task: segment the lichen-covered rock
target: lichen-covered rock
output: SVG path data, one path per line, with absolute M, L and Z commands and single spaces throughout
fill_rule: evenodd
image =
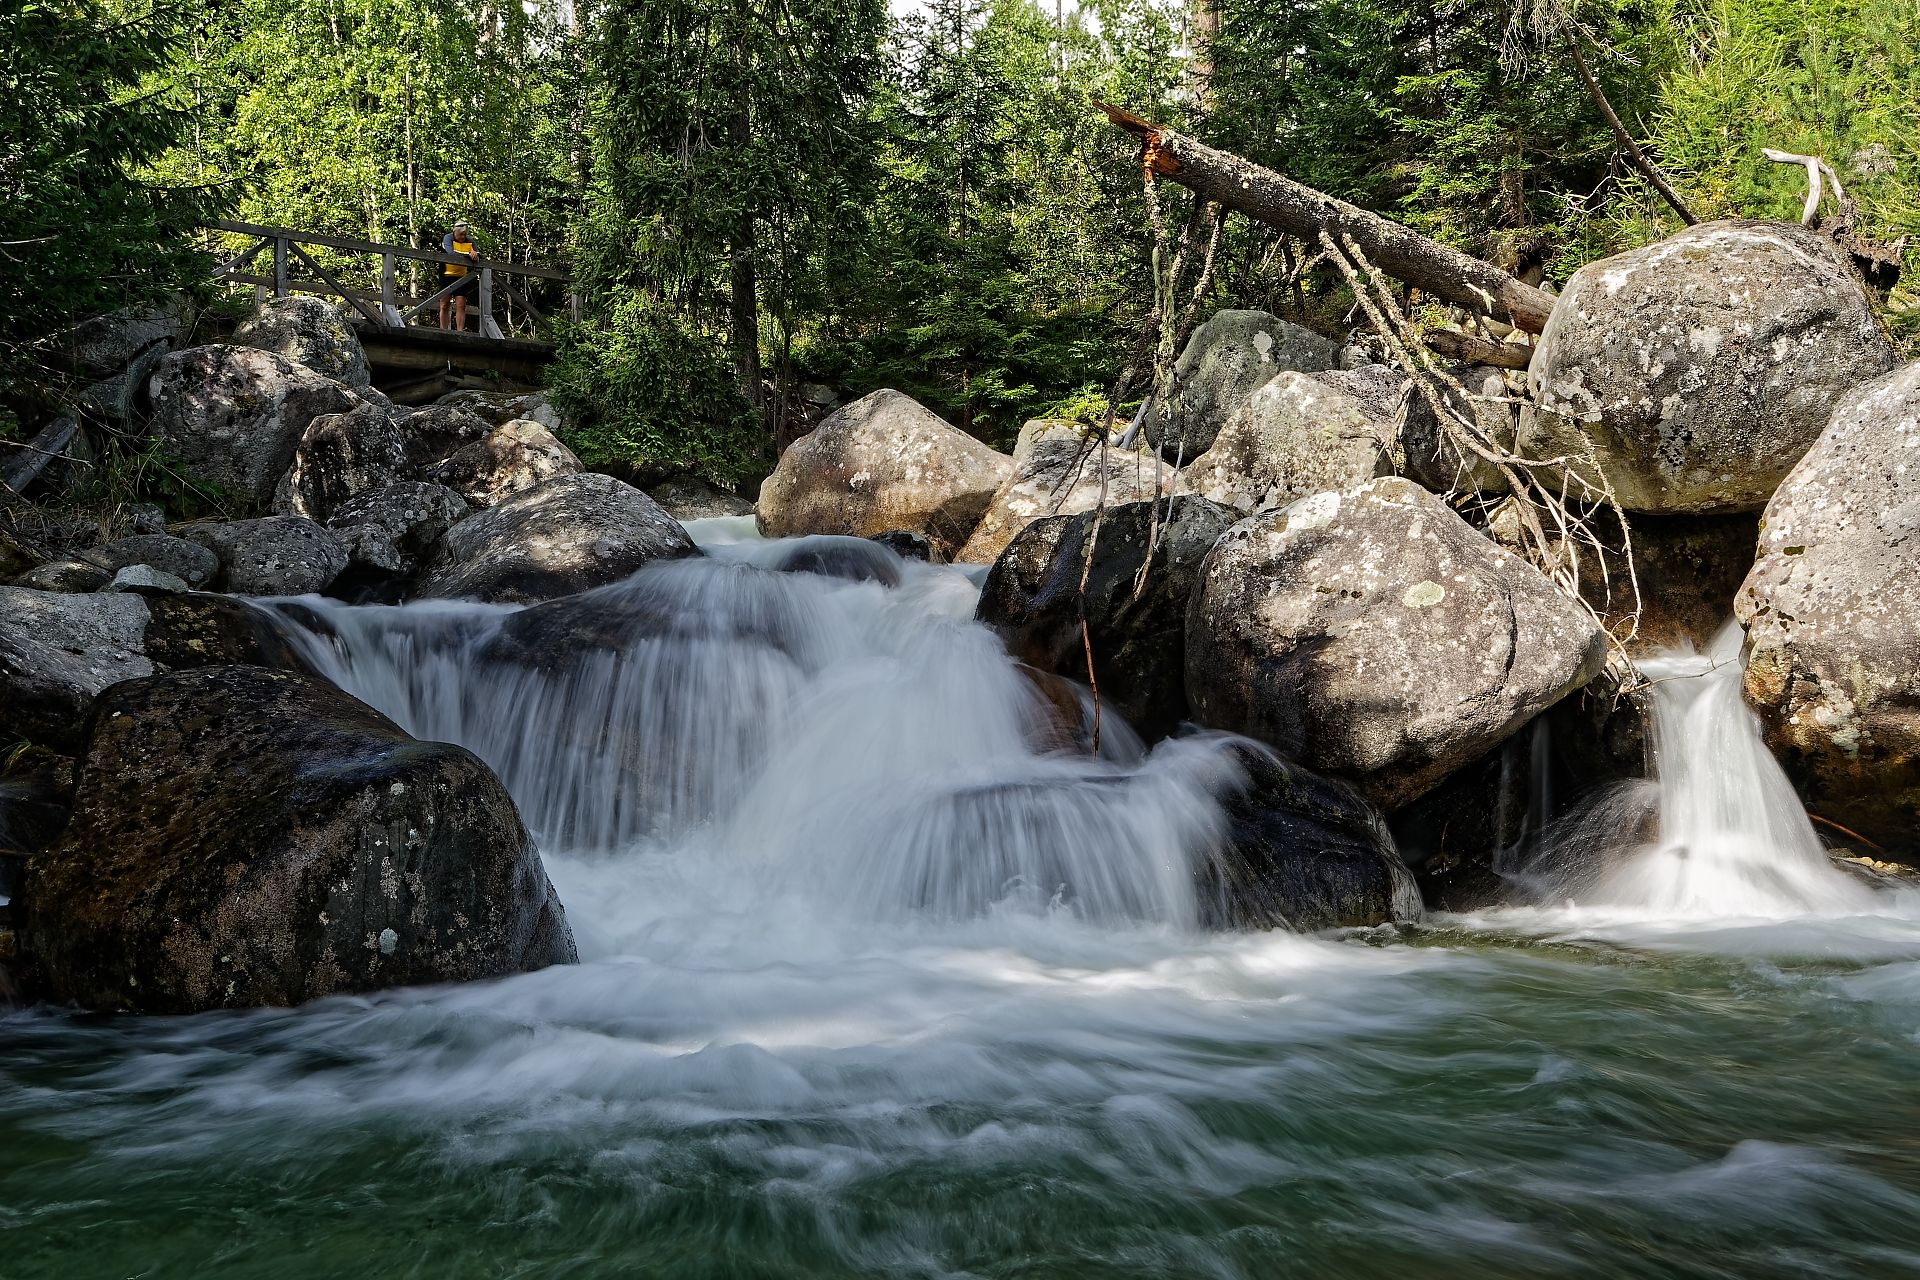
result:
M 448 394 L 435 401 L 433 405 L 458 409 L 481 418 L 490 426 L 501 426 L 516 420 L 530 419 L 558 434 L 567 424 L 564 417 L 546 392 L 525 393 L 460 390 Z
M 1627 510 L 1654 512 L 1737 512 L 1758 510 L 1821 431 L 1841 396 L 1893 367 L 1895 354 L 1854 276 L 1824 236 L 1797 226 L 1758 220 L 1697 224 L 1662 242 L 1587 265 L 1571 278 L 1541 337 L 1529 374 L 1539 406 L 1523 415 L 1519 453 L 1537 458 L 1592 455 Z
M 205 547 L 189 540 L 164 534 L 137 534 L 82 553 L 81 558 L 110 574 L 134 565 L 145 565 L 181 580 L 189 587 L 203 587 L 213 581 L 221 567 L 217 555 Z
M 1206 554 L 1234 520 L 1230 513 L 1205 499 L 1183 494 L 1166 503 L 1137 502 L 1109 509 L 1103 518 L 1087 580 L 1085 613 L 1096 678 L 1104 702 L 1118 710 L 1142 737 L 1151 740 L 1171 735 L 1189 715 L 1184 681 L 1187 606 Z M 1086 680 L 1085 643 L 1080 632 L 1080 581 L 1092 513 L 1045 518 L 1028 526 L 996 561 L 982 589 L 976 617 L 1002 637 L 1010 654 L 1040 671 Z M 1148 569 L 1140 592 L 1134 591 L 1144 562 Z
M 1483 753 L 1603 669 L 1606 637 L 1590 617 L 1535 569 L 1468 526 L 1445 502 L 1403 478 L 1385 478 L 1342 493 L 1326 493 L 1239 522 L 1215 543 L 1189 607 L 1186 658 L 1187 692 L 1197 721 L 1264 740 L 1289 758 L 1353 780 L 1373 802 L 1389 810 L 1420 796 L 1453 769 Z
M 426 470 L 426 478 L 452 489 L 473 506 L 483 508 L 493 506 L 512 494 L 528 490 L 556 476 L 582 471 L 581 461 L 542 424 L 531 419 L 515 419 L 497 427 Z
M 77 594 L 97 591 L 111 581 L 111 574 L 94 564 L 76 560 L 54 560 L 36 566 L 15 579 L 11 585 L 38 591 Z
M 1374 417 L 1360 399 L 1335 380 L 1353 380 L 1354 373 L 1306 374 L 1284 370 L 1255 390 L 1220 426 L 1210 448 L 1185 471 L 1184 488 L 1242 515 L 1272 509 L 1315 493 L 1348 488 L 1375 477 L 1390 454 L 1390 421 Z
M 234 330 L 233 343 L 272 352 L 334 380 L 356 387 L 367 387 L 371 381 L 367 358 L 359 338 L 341 312 L 320 297 L 299 295 L 262 300 L 251 315 Z
M 242 346 L 214 345 L 173 352 L 162 359 L 149 381 L 153 410 L 152 430 L 160 445 L 193 476 L 262 506 L 269 502 L 292 463 L 301 436 L 317 416 L 349 412 L 359 402 L 343 384 L 278 355 Z
M 1441 427 L 1426 396 L 1415 393 L 1409 401 L 1397 438 L 1397 459 L 1404 474 L 1436 493 L 1468 492 L 1505 493 L 1510 486 L 1497 467 L 1470 449 L 1462 449 Z M 1439 392 L 1454 414 L 1475 423 L 1488 443 L 1498 450 L 1512 452 L 1517 436 L 1525 383 L 1522 374 L 1484 366 L 1452 365 L 1445 371 L 1466 393 L 1465 397 L 1443 384 Z
M 347 540 L 340 534 L 301 516 L 272 516 L 253 520 L 189 525 L 183 528 L 182 535 L 211 549 L 219 558 L 222 568 L 220 583 L 223 590 L 242 595 L 297 595 L 324 591 L 345 570 L 349 560 Z
M 789 447 L 774 472 L 762 485 L 756 512 L 761 531 L 771 538 L 823 532 L 864 538 L 894 529 L 924 534 L 944 557 L 951 557 L 973 532 L 993 495 L 1012 470 L 1013 460 L 957 429 L 898 391 L 879 390 L 840 410 Z
M 443 486 L 422 481 L 405 481 L 358 495 L 339 505 L 328 525 L 347 539 L 350 568 L 368 580 L 405 580 L 416 576 L 445 532 L 473 511 L 462 497 Z M 397 598 L 399 591 L 379 593 Z
M 1908 855 L 1920 848 L 1920 576 L 1915 575 L 1915 550 L 1920 547 L 1920 364 L 1912 365 L 1859 389 L 1841 401 L 1825 431 L 1776 492 L 1761 520 L 1758 559 L 1736 597 L 1736 613 L 1748 630 L 1746 695 L 1765 723 L 1768 742 L 1794 775 L 1812 810 Z
M 464 446 L 485 436 L 494 424 L 474 412 L 467 405 L 437 402 L 411 411 L 400 418 L 408 460 L 417 469 L 423 469 L 442 461 Z
M 66 339 L 64 355 L 76 377 L 86 380 L 106 379 L 117 375 L 146 356 L 173 350 L 187 339 L 192 317 L 189 302 L 183 295 L 161 303 L 127 308 L 81 322 Z
M 1224 422 L 1252 393 L 1282 371 L 1321 372 L 1340 367 L 1340 345 L 1264 311 L 1226 309 L 1216 312 L 1195 330 L 1173 366 L 1173 393 L 1164 424 L 1158 414 L 1150 414 L 1145 428 L 1149 439 L 1171 457 L 1177 454 L 1189 461 L 1207 451 Z
M 724 491 L 694 476 L 679 476 L 653 486 L 647 492 L 661 507 L 678 520 L 746 516 L 755 514 L 754 504 L 732 493 Z
M 120 568 L 102 590 L 108 592 L 128 592 L 144 594 L 185 592 L 190 590 L 188 584 L 177 576 L 158 570 L 147 564 L 134 564 Z
M 299 1003 L 335 993 L 498 976 L 576 959 L 563 911 L 509 796 L 484 764 L 462 747 L 414 740 L 381 714 L 316 678 L 246 667 L 223 667 L 133 680 L 108 690 L 95 709 L 76 780 L 74 814 L 57 844 L 32 858 L 24 881 L 22 942 L 52 997 L 96 1009 L 164 1013 Z
M 347 413 L 316 417 L 302 435 L 281 496 L 276 499 L 276 512 L 327 522 L 336 509 L 353 497 L 412 477 L 415 469 L 408 451 L 408 434 L 389 408 L 363 403 Z
M 1112 506 L 1145 500 L 1172 487 L 1174 470 L 1153 452 L 1101 448 L 1076 423 L 1037 419 L 1024 426 L 1014 452 L 1011 473 L 994 494 L 978 526 L 953 558 L 958 563 L 991 564 L 1022 530 L 1041 518 L 1090 511 L 1100 503 L 1104 484 L 1106 504 Z
M 1234 752 L 1247 773 L 1246 784 L 1226 799 L 1227 828 L 1221 846 L 1202 872 L 1200 899 L 1203 923 L 1215 928 L 1320 930 L 1416 922 L 1424 908 L 1415 879 L 1400 857 L 1383 816 L 1349 787 L 1247 744 Z
M 440 543 L 418 594 L 431 598 L 470 598 L 488 601 L 529 603 L 575 593 L 624 578 L 652 561 L 698 554 L 682 526 L 637 489 L 604 474 L 579 473 L 559 476 L 452 526 Z
M 222 662 L 296 668 L 302 664 L 265 613 L 243 601 L 221 596 L 193 594 L 146 598 L 130 593 L 67 595 L 19 587 L 0 587 L 0 740 L 23 740 L 65 751 L 77 747 L 88 709 L 96 695 L 113 683 L 161 672 Z

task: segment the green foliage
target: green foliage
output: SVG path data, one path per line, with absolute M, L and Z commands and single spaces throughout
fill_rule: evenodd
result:
M 608 471 L 659 475 L 692 472 L 722 486 L 735 486 L 772 464 L 757 415 L 739 394 L 720 350 L 662 305 L 637 292 L 629 291 L 609 306 L 604 327 L 567 329 L 548 379 L 553 396 L 572 424 L 561 436 L 587 466 Z
M 165 95 L 142 88 L 175 51 L 176 35 L 168 12 L 156 10 L 117 21 L 95 0 L 0 0 L 0 141 L 0 404 L 16 412 L 48 393 L 66 336 L 82 319 L 153 299 L 201 274 L 186 233 L 200 218 L 199 194 L 142 180 L 135 173 L 172 145 L 185 120 Z

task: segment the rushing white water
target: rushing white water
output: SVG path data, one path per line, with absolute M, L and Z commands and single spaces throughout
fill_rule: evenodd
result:
M 748 892 L 807 901 L 806 911 L 872 919 L 973 916 L 1008 899 L 1064 907 L 1086 920 L 1195 924 L 1194 868 L 1220 841 L 1220 795 L 1245 779 L 1220 736 L 1166 742 L 1149 755 L 1114 716 L 1104 717 L 1100 760 L 1068 748 L 1081 715 L 1070 686 L 1053 685 L 1054 703 L 971 617 L 976 591 L 966 578 L 848 538 L 766 543 L 720 540 L 709 558 L 660 564 L 597 592 L 524 610 L 468 604 L 350 607 L 311 599 L 286 608 L 305 623 L 303 647 L 322 673 L 424 738 L 457 742 L 478 752 L 504 780 L 549 855 L 672 852 Z M 893 585 L 770 568 L 798 560 L 876 577 Z
M 1705 652 L 1671 651 L 1637 664 L 1650 685 L 1658 835 L 1608 864 L 1577 894 L 1580 902 L 1663 918 L 1765 917 L 1854 913 L 1872 907 L 1874 891 L 1833 866 L 1792 784 L 1763 741 L 1760 724 L 1742 698 L 1742 629 L 1730 620 Z M 1584 842 L 1633 835 L 1635 813 L 1649 798 L 1646 787 L 1630 785 L 1591 806 L 1577 828 Z

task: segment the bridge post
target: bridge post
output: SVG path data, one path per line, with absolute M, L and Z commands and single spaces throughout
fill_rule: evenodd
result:
M 480 273 L 478 306 L 479 314 L 475 331 L 482 336 L 495 339 L 503 338 L 503 334 L 493 317 L 493 275 L 491 267 L 481 266 Z
M 404 327 L 405 322 L 396 305 L 396 290 L 395 283 L 397 259 L 393 253 L 382 254 L 381 280 L 381 307 L 383 320 L 389 327 Z
M 288 296 L 288 255 L 289 241 L 284 237 L 276 237 L 274 241 L 273 288 L 275 298 L 282 298 Z

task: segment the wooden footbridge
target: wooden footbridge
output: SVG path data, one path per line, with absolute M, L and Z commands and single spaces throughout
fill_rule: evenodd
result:
M 360 240 L 253 223 L 218 221 L 206 226 L 247 246 L 215 267 L 215 281 L 254 288 L 257 297 L 305 294 L 343 299 L 365 349 L 377 383 L 397 400 L 426 399 L 459 386 L 501 385 L 537 386 L 553 353 L 551 316 L 563 310 L 577 319 L 580 302 L 565 271 L 518 262 L 484 259 L 477 264 L 438 250 Z M 470 332 L 438 327 L 439 309 L 470 277 L 442 277 L 442 264 L 468 265 L 475 287 L 466 300 Z M 342 282 L 341 275 L 371 279 L 368 271 L 330 268 L 321 258 L 336 260 L 341 256 L 378 258 L 378 289 L 356 288 Z M 415 297 L 408 278 L 421 276 L 434 291 Z

